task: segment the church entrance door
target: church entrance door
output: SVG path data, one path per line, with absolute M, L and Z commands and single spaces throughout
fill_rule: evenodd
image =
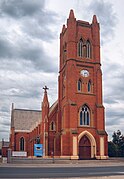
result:
M 90 141 L 86 135 L 85 135 L 80 139 L 79 146 L 79 159 L 90 159 L 91 157 L 91 145 Z

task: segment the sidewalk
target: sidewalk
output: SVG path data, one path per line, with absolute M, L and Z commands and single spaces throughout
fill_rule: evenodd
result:
M 53 162 L 53 160 L 47 162 L 47 160 L 44 162 L 41 160 L 40 159 L 38 163 L 35 163 L 35 161 L 31 160 L 30 163 L 7 163 L 7 160 L 5 159 L 4 158 L 3 163 L 0 163 L 0 167 L 95 167 L 112 166 L 124 166 L 124 158 L 111 158 L 107 160 L 56 160 L 56 158 Z

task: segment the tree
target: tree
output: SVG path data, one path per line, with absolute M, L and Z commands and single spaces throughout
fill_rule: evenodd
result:
M 113 133 L 112 138 L 113 136 L 112 142 L 117 145 L 120 145 L 121 137 L 121 131 L 119 129 L 118 131 Z
M 108 143 L 108 152 L 109 156 L 113 156 L 114 158 L 114 156 L 117 157 L 124 157 L 124 137 L 119 129 L 118 131 L 117 129 L 117 132 L 114 132 L 112 136 L 112 141 Z
M 118 149 L 117 145 L 110 141 L 109 143 L 108 141 L 108 156 L 111 157 L 117 157 L 118 155 Z

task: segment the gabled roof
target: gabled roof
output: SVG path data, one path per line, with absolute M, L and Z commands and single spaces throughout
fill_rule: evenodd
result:
M 11 127 L 14 127 L 15 128 L 15 132 L 30 132 L 37 126 L 38 126 L 39 123 L 41 123 L 42 117 L 42 111 L 38 110 L 34 110 L 22 109 L 12 109 L 11 122 Z M 57 106 L 58 104 L 58 100 L 50 107 L 49 112 L 49 116 L 52 113 Z
M 35 110 L 19 109 L 13 109 L 12 112 L 12 117 L 11 122 L 12 122 L 14 126 L 13 126 L 15 129 L 15 131 L 30 132 L 32 128 L 35 128 L 37 124 L 38 125 L 41 122 L 42 118 L 42 112 L 39 110 Z

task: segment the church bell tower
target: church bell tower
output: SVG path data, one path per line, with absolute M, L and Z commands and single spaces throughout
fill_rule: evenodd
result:
M 76 20 L 72 9 L 67 20 L 67 26 L 63 25 L 62 31 L 60 35 L 60 58 L 59 81 L 59 94 L 58 107 L 59 121 L 61 133 L 61 157 L 75 159 L 86 159 L 93 158 L 102 159 L 106 159 L 108 155 L 107 152 L 107 134 L 105 131 L 104 112 L 104 108 L 102 98 L 102 76 L 100 54 L 100 41 L 99 24 L 95 15 L 93 17 L 92 23 L 80 20 Z

